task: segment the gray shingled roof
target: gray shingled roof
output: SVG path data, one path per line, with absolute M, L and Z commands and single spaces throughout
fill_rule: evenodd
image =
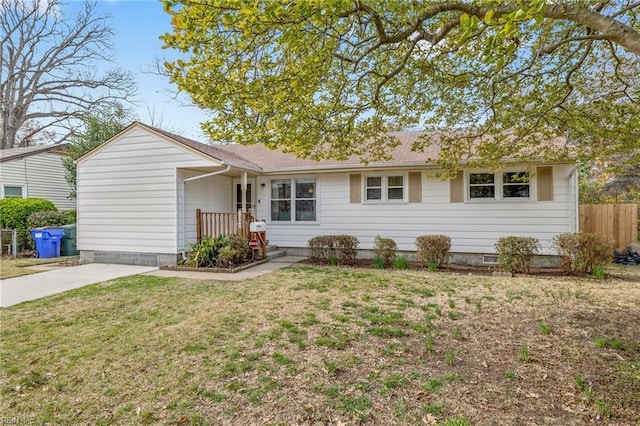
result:
M 439 144 L 440 134 L 434 132 L 430 133 L 422 131 L 408 131 L 392 132 L 391 134 L 399 139 L 400 144 L 390 152 L 391 161 L 382 161 L 370 162 L 366 167 L 359 157 L 353 156 L 343 161 L 335 160 L 315 160 L 299 158 L 292 154 L 284 153 L 280 150 L 271 150 L 262 145 L 242 145 L 238 144 L 218 145 L 205 144 L 140 123 L 144 126 L 153 130 L 177 142 L 232 166 L 256 172 L 270 172 L 304 170 L 316 170 L 346 168 L 405 166 L 423 165 L 428 164 L 438 157 L 440 150 Z M 433 143 L 425 147 L 423 152 L 412 151 L 412 146 L 421 136 L 430 137 Z M 549 143 L 559 146 L 564 146 L 565 138 L 557 138 Z
M 46 145 L 41 145 L 25 147 L 5 149 L 0 150 L 0 162 L 3 162 L 17 159 L 41 153 L 52 151 L 56 152 L 61 154 L 65 148 L 70 144 L 67 143 L 60 143 L 62 144 Z

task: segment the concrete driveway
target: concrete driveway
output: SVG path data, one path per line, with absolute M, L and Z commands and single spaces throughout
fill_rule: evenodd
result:
M 4 308 L 29 300 L 33 300 L 58 293 L 92 284 L 127 276 L 145 273 L 157 270 L 157 267 L 111 264 L 102 264 L 93 263 L 78 266 L 66 267 L 19 277 L 0 280 L 0 306 Z

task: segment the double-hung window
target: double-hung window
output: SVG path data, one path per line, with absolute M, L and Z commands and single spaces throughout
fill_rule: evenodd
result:
M 468 184 L 468 198 L 471 200 L 498 200 L 521 199 L 529 199 L 531 194 L 530 187 L 530 179 L 529 172 L 525 171 L 510 171 L 493 173 L 485 172 L 469 173 Z
M 365 186 L 364 190 L 365 194 L 365 201 L 401 201 L 405 200 L 405 182 L 406 180 L 404 175 L 390 174 L 388 175 L 379 175 L 367 176 L 365 180 Z
M 315 222 L 317 215 L 316 182 L 314 178 L 299 178 L 297 179 L 276 179 L 271 181 L 271 221 L 278 222 Z

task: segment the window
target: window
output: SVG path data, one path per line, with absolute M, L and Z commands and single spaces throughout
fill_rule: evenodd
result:
M 404 200 L 404 181 L 403 176 L 388 176 L 387 181 L 387 200 Z
M 288 222 L 297 221 L 316 221 L 316 186 L 315 179 L 310 178 L 304 179 L 280 179 L 271 181 L 271 221 Z M 294 212 L 293 218 L 292 211 Z
M 520 199 L 530 199 L 530 181 L 529 172 L 523 171 L 508 171 L 510 172 L 494 173 L 483 172 L 477 173 L 470 173 L 468 181 L 468 198 L 471 200 L 497 200 Z
M 474 199 L 495 199 L 495 178 L 494 174 L 488 173 L 471 173 L 469 176 L 469 198 Z
M 6 198 L 23 198 L 23 187 L 21 186 L 10 186 L 4 185 L 3 188 L 3 197 Z
M 367 176 L 365 182 L 365 201 L 405 201 L 405 175 L 389 175 L 387 176 Z
M 375 177 L 366 177 L 366 201 L 382 200 L 382 177 L 379 176 Z
M 505 172 L 502 179 L 503 185 L 503 198 L 530 198 L 529 172 Z

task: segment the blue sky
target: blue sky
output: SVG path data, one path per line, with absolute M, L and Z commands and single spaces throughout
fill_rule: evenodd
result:
M 208 114 L 196 107 L 188 106 L 189 98 L 185 93 L 174 100 L 176 87 L 168 82 L 166 78 L 151 73 L 154 69 L 155 58 L 170 58 L 176 54 L 169 50 L 161 49 L 163 42 L 157 37 L 171 30 L 170 16 L 163 11 L 162 3 L 157 0 L 98 0 L 96 7 L 98 14 L 111 16 L 110 23 L 115 33 L 113 57 L 114 63 L 104 65 L 105 69 L 116 67 L 132 72 L 138 85 L 137 105 L 133 108 L 142 122 L 159 125 L 165 129 L 206 143 L 206 137 L 202 134 L 199 124 L 207 119 Z M 84 0 L 63 0 L 65 15 L 72 16 L 84 9 Z

